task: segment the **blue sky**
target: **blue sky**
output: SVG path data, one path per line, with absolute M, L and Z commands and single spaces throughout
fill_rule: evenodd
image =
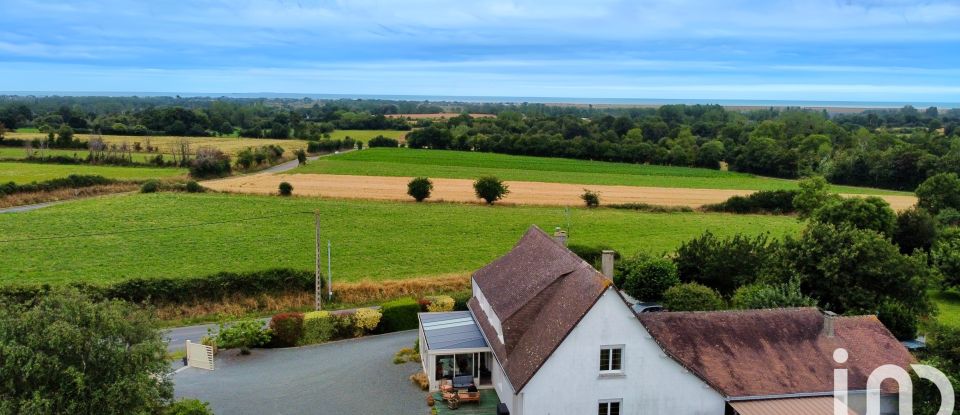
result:
M 122 0 L 68 1 L 0 0 L 0 91 L 133 91 L 199 93 L 296 93 L 700 99 L 746 99 L 935 102 L 960 102 L 960 1 L 824 0 L 530 1 L 443 0 L 371 1 Z

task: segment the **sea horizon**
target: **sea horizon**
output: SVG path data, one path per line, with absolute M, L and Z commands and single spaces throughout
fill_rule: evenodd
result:
M 379 94 L 282 93 L 266 92 L 232 93 L 198 92 L 103 91 L 0 91 L 0 96 L 37 97 L 55 96 L 76 97 L 176 97 L 195 98 L 300 99 L 304 98 L 322 100 L 351 99 L 408 101 L 425 101 L 439 103 L 501 103 L 518 104 L 525 103 L 567 105 L 647 106 L 682 104 L 720 105 L 726 107 L 792 107 L 815 108 L 878 109 L 901 108 L 908 105 L 918 108 L 937 107 L 943 109 L 953 109 L 960 108 L 960 103 L 948 102 L 904 101 L 876 101 L 786 100 L 740 99 L 676 98 L 629 98 L 494 96 L 446 95 Z

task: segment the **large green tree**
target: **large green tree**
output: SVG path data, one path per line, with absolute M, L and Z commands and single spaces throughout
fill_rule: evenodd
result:
M 875 231 L 859 229 L 848 226 L 837 227 L 831 224 L 813 223 L 798 237 L 786 237 L 774 261 L 768 269 L 768 275 L 784 283 L 798 277 L 803 292 L 818 300 L 820 305 L 839 313 L 876 313 L 885 301 L 897 302 L 918 315 L 925 315 L 932 309 L 926 292 L 931 280 L 931 272 L 922 256 L 905 256 L 886 238 Z
M 698 283 L 719 291 L 723 296 L 730 296 L 738 287 L 755 282 L 774 251 L 774 244 L 770 242 L 767 235 L 750 236 L 737 234 L 729 238 L 721 238 L 708 231 L 699 237 L 684 243 L 679 247 L 674 258 L 681 281 Z
M 75 290 L 58 290 L 43 295 L 31 304 L 3 304 L 0 308 L 0 413 L 41 414 L 155 414 L 172 399 L 172 384 L 168 378 L 169 364 L 165 359 L 166 348 L 152 314 L 121 301 L 95 301 Z
M 940 173 L 929 178 L 919 185 L 916 190 L 919 206 L 935 214 L 944 209 L 950 208 L 960 210 L 960 177 L 955 173 Z
M 859 229 L 873 230 L 887 236 L 893 235 L 897 222 L 897 216 L 886 201 L 878 197 L 869 197 L 865 198 L 853 197 L 833 200 L 818 208 L 813 213 L 811 219 L 818 222 L 832 224 L 839 227 L 849 225 Z

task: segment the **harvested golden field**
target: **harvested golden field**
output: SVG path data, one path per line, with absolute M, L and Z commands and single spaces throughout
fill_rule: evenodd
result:
M 138 142 L 144 149 L 148 144 L 159 149 L 159 153 L 168 154 L 172 152 L 177 142 L 184 139 L 189 140 L 192 149 L 194 150 L 199 147 L 215 147 L 228 154 L 234 155 L 241 150 L 250 147 L 258 147 L 272 144 L 278 145 L 287 151 L 290 156 L 295 149 L 306 149 L 307 144 L 306 140 L 286 139 L 263 139 L 228 137 L 187 137 L 165 136 L 137 136 L 101 135 L 102 140 L 110 144 L 118 144 L 126 143 L 132 146 Z M 23 139 L 44 138 L 42 133 L 7 133 L 7 137 L 14 139 Z M 75 134 L 75 138 L 82 141 L 88 141 L 94 136 L 89 134 Z
M 499 204 L 548 205 L 583 205 L 580 197 L 585 188 L 600 192 L 602 204 L 637 203 L 699 207 L 705 204 L 721 202 L 732 196 L 751 194 L 752 190 L 677 188 L 600 185 L 588 185 L 519 181 L 507 181 L 510 192 Z M 224 179 L 203 183 L 207 187 L 218 191 L 259 194 L 275 194 L 281 181 L 293 184 L 295 195 L 303 195 L 339 198 L 381 200 L 412 200 L 406 193 L 409 177 L 396 177 L 308 174 L 259 174 Z M 434 190 L 430 201 L 479 202 L 474 193 L 471 180 L 434 178 Z M 913 196 L 885 195 L 881 197 L 889 202 L 894 209 L 903 210 L 917 202 Z

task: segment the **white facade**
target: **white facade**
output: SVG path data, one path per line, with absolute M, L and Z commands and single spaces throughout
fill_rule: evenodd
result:
M 513 393 L 513 387 L 496 364 L 493 370 L 493 383 L 502 402 L 507 403 L 512 415 L 595 414 L 601 401 L 621 400 L 621 414 L 724 415 L 725 401 L 722 396 L 665 354 L 643 327 L 613 288 L 609 288 L 588 312 L 518 395 Z M 622 346 L 622 375 L 600 375 L 600 351 L 603 346 Z

